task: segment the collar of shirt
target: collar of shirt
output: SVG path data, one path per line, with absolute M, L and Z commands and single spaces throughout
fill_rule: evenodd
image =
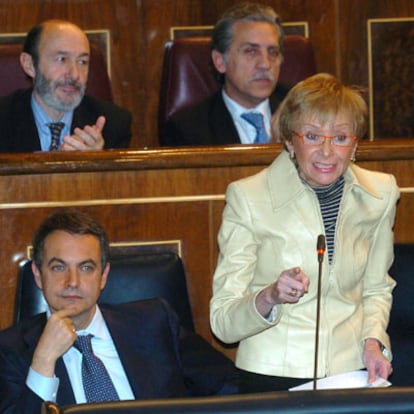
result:
M 241 119 L 241 114 L 248 112 L 258 112 L 262 113 L 264 117 L 264 121 L 267 132 L 270 137 L 271 136 L 270 129 L 271 112 L 270 108 L 269 99 L 265 100 L 255 107 L 247 109 L 239 104 L 227 95 L 223 87 L 222 94 L 224 102 L 232 117 L 234 123 L 239 135 L 242 144 L 251 144 L 254 142 L 256 135 L 256 131 L 254 127 L 242 118 Z
M 96 305 L 96 312 L 91 322 L 87 328 L 75 332 L 79 335 L 91 334 L 95 336 L 92 339 L 92 348 L 97 357 L 101 359 L 107 369 L 121 400 L 134 399 L 134 395 L 127 378 L 114 343 L 98 305 Z M 81 365 L 82 357 L 79 351 L 73 346 L 62 356 L 67 370 L 75 397 L 77 403 L 84 403 L 86 400 L 81 378 Z
M 31 106 L 36 125 L 37 128 L 41 146 L 41 151 L 48 151 L 50 146 L 51 140 L 51 133 L 47 123 L 57 122 L 58 121 L 64 122 L 65 125 L 61 133 L 61 139 L 65 136 L 70 134 L 70 127 L 72 123 L 73 111 L 65 112 L 62 118 L 58 120 L 51 119 L 49 115 L 43 110 L 35 98 L 32 92 L 31 101 Z
M 107 327 L 103 317 L 100 309 L 98 305 L 96 305 L 96 310 L 91 322 L 87 328 L 83 330 L 76 331 L 77 335 L 82 335 L 93 334 L 94 338 L 98 338 L 103 340 L 107 340 L 111 338 Z

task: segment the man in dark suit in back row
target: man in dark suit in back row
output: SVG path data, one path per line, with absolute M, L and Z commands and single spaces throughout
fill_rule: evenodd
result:
M 179 111 L 168 120 L 165 127 L 165 135 L 161 139 L 162 146 L 190 145 L 245 144 L 264 143 L 270 142 L 270 118 L 289 89 L 282 85 L 277 85 L 280 69 L 283 59 L 283 41 L 284 35 L 278 15 L 271 7 L 255 3 L 245 2 L 232 7 L 224 14 L 214 27 L 212 35 L 212 62 L 223 84 L 223 88 L 210 97 L 198 104 Z
M 40 226 L 33 237 L 33 261 L 32 268 L 36 283 L 42 290 L 48 306 L 47 312 L 22 321 L 18 324 L 0 332 L 0 414 L 40 414 L 42 401 L 54 401 L 61 405 L 108 401 L 203 396 L 236 392 L 234 364 L 199 336 L 182 328 L 176 315 L 163 299 L 154 299 L 115 305 L 97 305 L 98 298 L 106 283 L 110 266 L 108 261 L 109 245 L 106 233 L 99 223 L 87 215 L 76 211 L 65 211 L 52 214 Z M 99 371 L 97 378 L 89 374 Z M 89 342 L 85 348 L 81 345 Z
M 80 150 L 98 150 L 110 148 L 129 148 L 131 136 L 131 116 L 130 112 L 112 103 L 85 95 L 89 67 L 90 49 L 88 38 L 79 27 L 69 22 L 60 20 L 48 20 L 32 28 L 27 35 L 19 61 L 24 71 L 33 81 L 33 89 L 17 91 L 5 97 L 0 97 L 0 152 L 26 152 L 59 150 L 63 151 Z

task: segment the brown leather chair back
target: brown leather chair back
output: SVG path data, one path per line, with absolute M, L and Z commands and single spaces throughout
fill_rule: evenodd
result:
M 22 44 L 18 43 L 0 43 L 0 96 L 7 95 L 18 89 L 23 89 L 31 87 L 32 83 L 29 77 L 27 77 L 20 65 L 19 57 L 22 50 Z M 87 94 L 104 100 L 113 101 L 112 89 L 104 56 L 97 45 L 91 43 L 91 56 L 87 90 Z
M 159 109 L 159 126 L 160 136 L 163 136 L 165 122 L 174 114 L 181 109 L 195 104 L 206 98 L 218 90 L 220 86 L 214 75 L 211 59 L 210 37 L 186 37 L 167 42 L 165 46 L 160 90 Z M 309 39 L 302 35 L 285 35 L 284 58 L 279 78 L 279 83 L 289 87 L 306 78 L 316 73 L 316 66 L 312 44 Z

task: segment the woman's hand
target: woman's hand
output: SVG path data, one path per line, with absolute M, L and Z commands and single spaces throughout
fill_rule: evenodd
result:
M 392 367 L 390 362 L 385 357 L 382 352 L 380 348 L 380 344 L 375 338 L 369 338 L 365 340 L 363 355 L 363 360 L 368 372 L 368 383 L 374 382 L 378 376 L 382 378 L 387 379 L 392 372 Z
M 301 271 L 300 266 L 283 271 L 280 275 L 277 281 L 263 289 L 256 297 L 256 308 L 261 315 L 265 317 L 269 314 L 274 305 L 285 303 L 297 303 L 304 294 L 308 292 L 309 284 L 310 281 L 308 276 Z

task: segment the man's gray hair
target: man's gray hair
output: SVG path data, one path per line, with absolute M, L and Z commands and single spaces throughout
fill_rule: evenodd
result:
M 243 2 L 232 7 L 225 12 L 216 24 L 213 30 L 211 48 L 223 54 L 224 54 L 228 51 L 233 40 L 233 28 L 234 24 L 240 21 L 253 22 L 267 22 L 275 27 L 279 35 L 280 50 L 283 55 L 283 42 L 284 34 L 279 15 L 275 12 L 273 8 L 269 6 L 250 2 Z

